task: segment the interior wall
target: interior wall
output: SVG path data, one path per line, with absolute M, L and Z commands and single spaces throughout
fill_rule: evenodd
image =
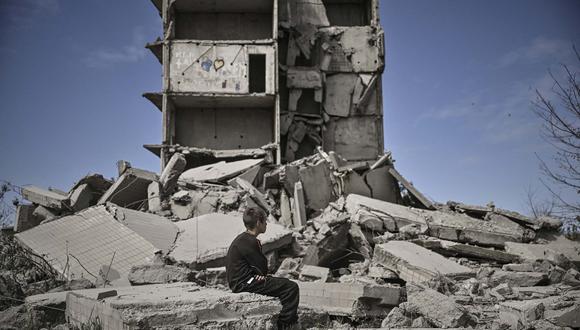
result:
M 272 33 L 273 30 L 272 13 L 205 13 L 181 12 L 176 14 L 176 39 L 216 40 L 240 40 L 269 39 L 273 38 Z
M 219 150 L 238 149 L 257 148 L 274 141 L 274 117 L 275 111 L 271 108 L 181 108 L 176 110 L 176 143 L 181 145 L 199 147 Z

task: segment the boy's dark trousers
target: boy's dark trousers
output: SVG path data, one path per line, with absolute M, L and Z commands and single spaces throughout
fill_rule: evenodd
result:
M 279 298 L 282 305 L 282 309 L 279 315 L 278 324 L 285 325 L 290 325 L 296 323 L 298 318 L 297 315 L 297 310 L 299 303 L 299 288 L 296 283 L 285 278 L 273 277 L 268 277 L 263 281 L 257 282 L 255 279 L 252 283 L 244 285 L 241 291 L 254 293 Z

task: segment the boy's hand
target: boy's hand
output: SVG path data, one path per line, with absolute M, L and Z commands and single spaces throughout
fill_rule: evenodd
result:
M 260 282 L 265 281 L 266 277 L 264 276 L 259 275 L 255 275 L 254 277 L 256 280 L 256 281 Z

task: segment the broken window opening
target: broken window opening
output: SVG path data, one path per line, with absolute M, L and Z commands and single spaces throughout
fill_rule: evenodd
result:
M 249 54 L 249 93 L 265 93 L 266 89 L 266 54 Z
M 326 10 L 330 25 L 343 26 L 363 26 L 371 24 L 372 9 L 372 0 L 366 0 L 338 1 L 336 0 L 323 0 Z

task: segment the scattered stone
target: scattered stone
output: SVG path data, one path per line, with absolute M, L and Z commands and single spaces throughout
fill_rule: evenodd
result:
M 381 322 L 381 328 L 406 328 L 412 325 L 412 319 L 406 316 L 401 308 L 395 306 L 389 313 L 385 319 Z
M 499 315 L 502 322 L 508 324 L 513 329 L 521 329 L 529 325 L 533 321 L 541 319 L 544 317 L 544 312 L 545 308 L 543 300 L 528 300 L 526 301 L 511 301 L 500 303 Z
M 465 308 L 459 305 L 451 298 L 432 289 L 426 288 L 422 290 L 412 290 L 408 291 L 408 304 L 418 311 L 429 323 L 439 327 L 449 328 L 454 327 L 466 327 L 474 322 Z

